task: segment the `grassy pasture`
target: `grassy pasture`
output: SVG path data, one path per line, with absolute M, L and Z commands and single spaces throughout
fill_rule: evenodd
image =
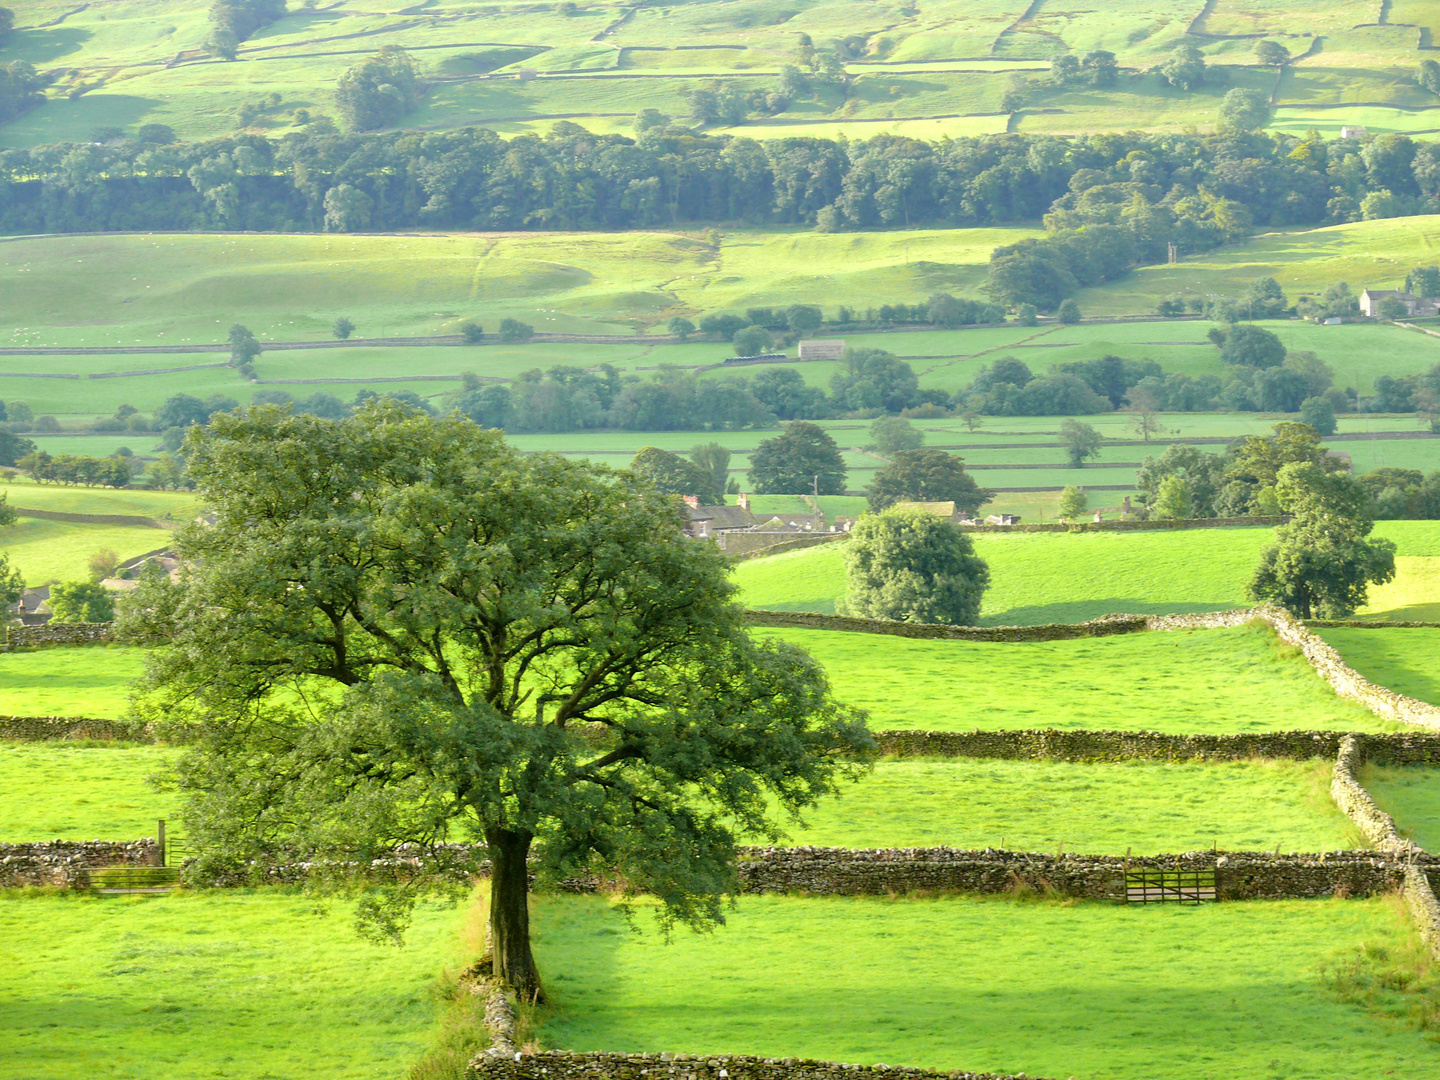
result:
M 1004 847 L 1010 850 L 1073 851 L 1090 853 L 1143 854 L 1197 850 L 1215 844 L 1228 850 L 1313 850 L 1369 846 L 1328 799 L 1331 763 L 1259 762 L 1216 764 L 1143 763 L 1076 765 L 1053 762 L 960 760 L 881 761 L 872 775 L 804 815 L 809 828 L 791 830 L 790 843 L 855 848 L 947 846 L 965 848 Z
M 1349 665 L 1371 681 L 1397 692 L 1440 705 L 1440 670 L 1435 662 L 1440 655 L 1440 628 L 1396 628 L 1370 629 L 1326 628 L 1315 630 L 1321 637 L 1340 652 Z
M 975 535 L 976 549 L 991 567 L 991 585 L 986 594 L 980 622 L 991 625 L 1081 621 L 1111 612 L 1154 613 L 1213 610 L 1244 606 L 1243 585 L 1262 548 L 1271 542 L 1272 530 L 1248 528 L 1172 532 Z M 831 611 L 845 589 L 840 544 L 739 563 L 735 575 L 749 606 L 787 610 Z
M 81 840 L 131 840 L 156 835 L 156 818 L 174 819 L 177 803 L 174 793 L 157 791 L 146 779 L 165 767 L 177 752 L 173 748 L 152 746 L 85 746 L 63 743 L 0 743 L 0 786 L 6 794 L 0 805 L 0 843 L 30 842 L 54 839 Z
M 861 310 L 889 300 L 913 302 L 941 291 L 978 296 L 991 250 L 1037 233 L 1011 228 L 823 234 L 796 230 L 725 230 L 718 240 L 701 232 L 559 233 L 359 236 L 301 234 L 241 236 L 170 234 L 8 240 L 0 276 L 7 299 L 0 340 L 6 347 L 193 344 L 220 341 L 228 321 L 241 321 L 264 340 L 327 339 L 336 317 L 350 317 L 363 337 L 451 333 L 467 318 L 493 328 L 508 315 L 555 333 L 621 334 L 662 324 L 671 316 L 804 302 L 822 304 L 832 316 L 842 303 Z M 1121 281 L 1082 292 L 1078 302 L 1087 315 L 1144 314 L 1167 295 L 1241 295 L 1256 278 L 1273 274 L 1292 297 L 1347 279 L 1356 291 L 1367 284 L 1394 287 L 1440 238 L 1440 215 L 1260 234 L 1241 244 L 1165 266 L 1141 268 Z M 1041 372 L 1052 363 L 1089 359 L 1110 352 L 1158 360 L 1167 370 L 1196 375 L 1220 370 L 1217 349 L 1205 342 L 1205 323 L 1154 323 L 867 335 L 860 341 L 910 357 L 925 386 L 959 389 L 1004 345 Z M 476 372 L 509 377 L 526 367 L 571 362 L 710 364 L 730 353 L 725 343 L 699 343 L 652 354 L 635 345 L 618 345 L 612 354 L 590 353 L 596 346 L 527 345 L 376 353 L 362 349 L 320 354 L 268 354 L 260 359 L 261 378 L 276 378 L 285 364 L 350 376 Z M 1313 349 L 1336 369 L 1337 381 L 1367 392 L 1377 374 L 1409 374 L 1429 366 L 1432 350 L 1425 336 L 1385 326 L 1318 327 L 1300 322 L 1268 323 L 1292 349 Z M 5 358 L 7 371 L 88 374 L 219 362 L 219 354 Z M 78 392 L 79 386 L 24 386 L 53 380 L 21 379 L 0 384 L 7 397 Z M 163 377 L 237 383 L 231 372 L 213 369 Z
M 139 515 L 166 521 L 183 522 L 200 512 L 201 504 L 194 493 L 148 490 L 71 487 L 35 483 L 24 477 L 18 477 L 0 490 L 10 505 L 40 510 L 92 514 Z
M 1021 644 L 923 640 L 825 630 L 762 630 L 806 648 L 826 669 L 838 698 L 869 710 L 873 729 L 996 730 L 1027 728 L 1156 730 L 1175 733 L 1286 730 L 1398 730 L 1397 726 L 1334 694 L 1302 657 L 1263 628 L 1241 627 L 1221 630 L 1176 631 Z
M 1429 852 L 1440 851 L 1440 769 L 1415 766 L 1396 767 L 1366 764 L 1362 776 L 1362 782 L 1381 808 L 1393 816 L 1401 834 L 1412 839 Z
M 1125 533 L 975 534 L 976 551 L 990 564 L 991 582 L 982 607 L 981 624 L 1000 625 L 1082 621 L 1106 613 L 1180 613 L 1248 606 L 1243 587 L 1263 548 L 1273 541 L 1273 529 L 1237 528 Z M 734 574 L 746 605 L 759 608 L 832 612 L 845 587 L 840 543 L 739 563 Z M 1397 580 L 1389 585 L 1371 587 L 1371 604 L 1360 613 L 1364 617 L 1417 619 L 1440 603 L 1440 524 L 1433 522 L 1379 522 L 1374 533 L 1397 541 Z M 1115 493 L 1097 493 L 1092 498 L 1097 504 Z
M 203 12 L 168 0 L 118 0 L 99 8 L 67 9 L 51 0 L 15 0 L 18 26 L 6 53 L 58 74 L 46 104 L 0 127 L 0 144 L 23 147 L 56 140 L 85 141 L 96 127 L 168 123 L 188 139 L 232 133 L 240 101 L 276 92 L 283 101 L 252 122 L 249 130 L 277 136 L 292 128 L 295 108 L 332 112 L 334 81 L 351 63 L 387 44 L 407 46 L 435 84 L 404 125 L 428 129 L 483 123 L 503 132 L 542 132 L 562 116 L 596 129 L 626 131 L 642 106 L 685 116 L 684 92 L 721 75 L 748 88 L 769 89 L 781 64 L 793 61 L 797 33 L 809 33 L 820 50 L 842 40 L 865 45 L 847 66 L 853 79 L 845 94 L 801 95 L 776 117 L 759 117 L 736 130 L 757 138 L 885 130 L 893 133 L 960 136 L 1007 127 L 1064 132 L 1212 125 L 1222 92 L 1234 85 L 1271 86 L 1273 72 L 1253 66 L 1246 40 L 1208 39 L 1210 60 L 1228 65 L 1219 83 L 1181 94 L 1142 72 L 1169 54 L 1194 16 L 1193 5 L 1134 0 L 1092 9 L 1027 9 L 1015 0 L 963 5 L 951 0 L 906 6 L 890 0 L 861 7 L 814 0 L 778 5 L 771 0 L 679 4 L 629 13 L 612 4 L 591 4 L 567 14 L 547 7 L 428 5 L 424 10 L 375 7 L 352 0 L 292 11 L 242 44 L 237 63 L 218 62 L 197 51 L 207 29 Z M 1224 6 L 1206 13 L 1206 25 L 1263 28 L 1303 52 L 1311 34 L 1323 34 L 1323 48 L 1299 61 L 1282 81 L 1280 102 L 1298 111 L 1349 102 L 1379 102 L 1398 107 L 1425 104 L 1404 74 L 1415 65 L 1415 31 L 1398 26 L 1363 26 L 1374 14 L 1357 2 L 1336 9 Z M 998 108 L 1010 72 L 1042 69 L 1055 52 L 1109 48 L 1127 69 L 1114 89 L 1097 93 L 1033 84 L 1025 110 L 1008 119 Z M 513 77 L 520 68 L 536 69 L 540 77 L 523 83 Z M 1369 120 L 1347 112 L 1347 123 Z
M 1055 850 L 1058 843 L 1073 851 L 1120 854 L 1131 848 L 1141 854 L 1193 850 L 1215 844 L 1230 850 L 1311 850 L 1366 846 L 1328 800 L 1329 763 L 1257 762 L 1212 765 L 1178 764 L 1071 765 L 1049 762 L 903 760 L 880 762 L 873 774 L 804 815 L 807 827 L 791 827 L 786 843 L 859 848 L 941 846 L 976 848 L 1004 845 L 1011 850 Z M 51 839 L 131 839 L 154 834 L 156 817 L 174 818 L 178 798 L 171 792 L 154 790 L 146 778 L 165 767 L 177 751 L 168 747 L 86 747 L 53 743 L 0 743 L 0 784 L 8 795 L 0 811 L 0 843 Z M 1015 790 L 1031 791 L 1033 799 L 1016 800 Z
M 121 561 L 169 546 L 172 541 L 170 531 L 140 526 L 92 525 L 19 517 L 14 525 L 0 531 L 0 550 L 8 559 L 11 566 L 23 572 L 27 588 L 60 581 L 89 580 L 89 559 L 97 550 L 106 549 L 113 550 Z
M 5 889 L 0 896 L 0 993 L 6 1001 L 6 1023 L 0 1027 L 0 1075 L 9 1080 L 68 1080 L 81 1074 L 140 1080 L 160 1075 L 185 1080 L 224 1075 L 242 1080 L 320 1075 L 351 1080 L 391 1080 L 426 1049 L 436 1031 L 441 999 L 436 976 L 470 962 L 481 951 L 469 928 L 470 916 L 452 907 L 421 905 L 405 949 L 365 943 L 353 932 L 351 903 L 332 904 L 328 918 L 314 915 L 315 901 L 285 890 L 229 890 L 153 897 L 95 897 Z
M 1407 955 L 1419 950 L 1402 906 L 1388 899 L 1240 903 L 1161 909 L 970 899 L 797 898 L 747 896 L 712 936 L 677 935 L 669 946 L 648 926 L 637 936 L 603 897 L 547 898 L 536 907 L 537 950 L 553 1003 L 540 1027 L 542 1044 L 580 1050 L 727 1052 L 981 1070 L 1094 1080 L 1139 1076 L 1167 1080 L 1204 1076 L 1219 1080 L 1275 1075 L 1312 1080 L 1344 1076 L 1421 1075 L 1433 1067 L 1435 1047 L 1425 1036 L 1338 1001 L 1321 977 L 1323 969 L 1344 964 L 1366 943 Z
M 116 718 L 124 715 L 128 707 L 129 685 L 143 673 L 145 649 L 131 646 L 109 646 L 99 645 L 40 649 L 0 654 L 0 714 L 39 716 L 59 716 Z

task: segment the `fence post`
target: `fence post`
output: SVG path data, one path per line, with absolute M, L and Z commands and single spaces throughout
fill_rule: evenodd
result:
M 158 851 L 154 865 L 164 868 L 167 864 L 166 847 L 166 823 L 165 819 L 157 819 L 157 829 Z

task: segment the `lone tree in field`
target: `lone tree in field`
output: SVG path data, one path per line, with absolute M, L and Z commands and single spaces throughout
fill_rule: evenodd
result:
M 980 487 L 964 468 L 963 459 L 946 451 L 932 448 L 900 451 L 894 454 L 891 463 L 878 470 L 866 491 L 867 502 L 872 511 L 879 512 L 900 501 L 935 502 L 954 501 L 956 509 L 968 516 L 974 516 L 983 504 L 994 497 L 994 491 Z
M 1368 493 L 1357 479 L 1344 472 L 1329 472 L 1320 464 L 1308 462 L 1284 465 L 1274 486 L 1280 509 L 1295 516 L 1276 530 L 1276 544 L 1266 549 L 1246 589 L 1251 599 L 1276 602 L 1300 618 L 1344 618 L 1366 603 L 1369 584 L 1393 580 L 1395 544 L 1387 539 L 1366 540 L 1373 527 Z
M 1060 425 L 1059 436 L 1066 449 L 1067 457 L 1071 466 L 1077 468 L 1082 467 L 1085 460 L 1098 455 L 1103 444 L 1103 438 L 1097 430 L 1091 426 L 1067 417 Z
M 821 669 L 797 648 L 750 637 L 719 550 L 684 538 L 673 502 L 630 473 L 510 448 L 501 435 L 457 416 L 434 420 L 393 401 L 376 400 L 339 422 L 265 406 L 218 417 L 186 440 L 189 470 L 217 520 L 183 527 L 175 534 L 185 570 L 177 582 L 156 573 L 128 596 L 121 630 L 137 640 L 169 640 L 148 662 L 140 711 L 194 725 L 194 739 L 177 770 L 189 835 L 202 852 L 200 869 L 255 874 L 282 848 L 287 858 L 366 865 L 410 844 L 394 884 L 362 883 L 362 926 L 398 938 L 415 895 L 472 874 L 489 858 L 494 972 L 528 998 L 542 995 L 529 938 L 527 872 L 561 877 L 606 867 L 660 900 L 663 920 L 704 928 L 721 922 L 721 896 L 739 890 L 734 864 L 737 835 L 777 836 L 781 822 L 859 771 L 872 744 L 861 715 L 835 703 Z
M 751 459 L 749 478 L 754 491 L 761 494 L 806 494 L 839 495 L 845 491 L 846 469 L 838 447 L 833 438 L 817 425 L 802 421 L 787 424 L 781 435 L 761 442 Z
M 1063 488 L 1057 507 L 1057 515 L 1061 520 L 1073 521 L 1085 512 L 1088 504 L 1088 496 L 1084 489 L 1073 485 Z
M 976 622 L 989 578 L 988 565 L 975 554 L 971 537 L 946 519 L 922 510 L 893 508 L 880 514 L 864 515 L 853 527 L 844 552 L 847 585 L 843 611 L 852 616 L 918 623 L 967 625 Z

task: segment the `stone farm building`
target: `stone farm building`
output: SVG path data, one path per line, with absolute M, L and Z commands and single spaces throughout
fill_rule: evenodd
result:
M 1375 290 L 1367 288 L 1361 294 L 1359 301 L 1360 309 L 1363 315 L 1373 318 L 1378 317 L 1380 303 L 1389 298 L 1398 299 L 1406 308 L 1408 317 L 1422 317 L 1440 314 L 1440 297 L 1420 297 L 1401 290 Z

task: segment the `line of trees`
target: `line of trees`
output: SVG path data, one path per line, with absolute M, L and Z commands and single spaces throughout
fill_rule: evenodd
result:
M 1070 138 L 1006 133 L 932 143 L 892 135 L 844 142 L 812 138 L 754 140 L 665 125 L 631 136 L 594 134 L 562 121 L 548 135 L 505 138 L 479 127 L 440 132 L 343 133 L 302 129 L 274 140 L 251 133 L 195 143 L 60 144 L 0 152 L 0 230 L 7 232 L 182 229 L 322 230 L 643 228 L 728 221 L 835 229 L 930 225 L 972 226 L 1034 221 L 1049 214 L 1057 234 L 1103 225 L 1120 232 L 1095 248 L 1064 239 L 1065 269 L 1079 281 L 1114 263 L 1163 257 L 1170 241 L 1187 254 L 1256 226 L 1332 223 L 1440 209 L 1440 144 L 1392 134 L 1364 142 L 1275 134 L 1103 134 Z M 369 201 L 358 211 L 327 214 L 326 196 L 345 185 Z M 405 95 L 393 72 L 363 82 L 366 95 L 390 86 Z

